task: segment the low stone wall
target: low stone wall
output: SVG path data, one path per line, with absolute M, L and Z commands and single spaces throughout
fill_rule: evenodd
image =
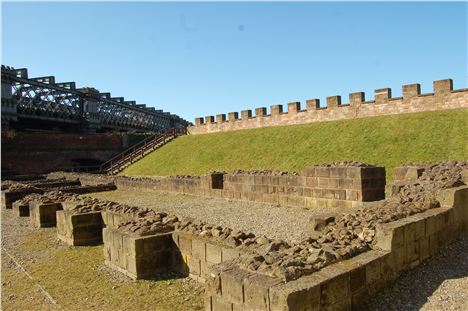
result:
M 171 265 L 172 257 L 176 255 L 173 244 L 172 235 L 169 233 L 147 236 L 131 236 L 112 228 L 104 228 L 103 232 L 104 250 L 105 263 L 110 267 L 134 279 L 150 279 L 156 277 L 158 274 L 165 273 Z
M 1 194 L 2 196 L 2 208 L 4 208 L 11 209 L 12 207 L 13 202 L 14 202 L 21 199 L 30 194 L 34 193 L 43 194 L 44 192 L 43 190 L 36 188 L 23 188 L 25 189 L 13 190 L 2 190 Z
M 103 222 L 101 212 L 75 213 L 71 211 L 61 210 L 56 210 L 57 230 L 57 237 L 69 245 L 74 246 L 84 246 L 101 244 L 103 239 L 102 236 Z
M 172 233 L 178 257 L 182 259 L 182 265 L 172 264 L 176 271 L 183 273 L 185 266 L 189 276 L 198 281 L 204 283 L 206 279 L 209 275 L 211 266 L 224 262 L 228 262 L 235 258 L 239 257 L 242 251 L 240 248 L 233 247 L 222 243 L 218 243 L 206 239 L 202 239 L 198 236 L 176 231 Z
M 381 224 L 377 227 L 374 249 L 351 258 L 325 267 L 317 272 L 285 283 L 270 277 L 244 270 L 232 263 L 222 264 L 212 267 L 206 290 L 206 310 L 214 311 L 223 310 L 266 310 L 271 311 L 282 310 L 347 310 L 355 306 L 384 286 L 398 277 L 404 271 L 414 268 L 460 235 L 462 231 L 468 231 L 468 185 L 441 190 L 437 195 L 442 207 L 428 210 L 390 223 Z
M 291 173 L 262 171 L 223 173 L 212 173 L 198 177 L 188 176 L 137 178 L 121 176 L 114 177 L 98 175 L 57 172 L 49 175 L 49 177 L 79 178 L 83 184 L 95 184 L 99 181 L 114 182 L 118 190 L 132 190 L 163 191 L 181 193 L 202 196 L 280 204 L 285 205 L 312 207 L 346 207 L 357 206 L 362 202 L 377 201 L 385 198 L 385 168 L 372 166 L 365 163 L 343 162 L 332 164 L 307 167 L 300 173 Z
M 203 284 L 210 273 L 211 266 L 224 262 L 228 262 L 240 256 L 241 249 L 212 241 L 184 232 L 175 231 L 167 233 L 146 236 L 134 235 L 124 232 L 115 227 L 106 227 L 103 232 L 104 250 L 105 259 L 108 266 L 134 279 L 149 279 L 170 271 L 189 276 Z

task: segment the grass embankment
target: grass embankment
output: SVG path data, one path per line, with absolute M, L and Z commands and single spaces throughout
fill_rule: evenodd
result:
M 123 175 L 173 175 L 180 174 L 201 175 L 212 170 L 230 171 L 236 169 L 268 169 L 292 171 L 299 171 L 308 165 L 347 160 L 362 161 L 387 167 L 387 176 L 391 176 L 392 168 L 401 164 L 418 161 L 437 161 L 449 159 L 468 159 L 468 109 L 458 109 L 445 111 L 417 113 L 399 115 L 297 125 L 262 128 L 182 137 L 177 139 L 124 170 Z

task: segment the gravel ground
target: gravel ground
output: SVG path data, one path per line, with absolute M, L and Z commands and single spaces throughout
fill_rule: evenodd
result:
M 379 311 L 396 310 L 400 311 L 421 310 L 429 311 L 454 310 L 468 310 L 468 233 L 464 236 L 451 244 L 442 251 L 436 256 L 430 259 L 415 269 L 410 271 L 403 275 L 391 285 L 385 288 L 362 306 L 361 310 L 374 310 Z
M 218 225 L 236 230 L 242 230 L 259 235 L 264 235 L 270 238 L 282 239 L 291 242 L 299 242 L 308 237 L 307 233 L 309 220 L 312 216 L 332 212 L 348 212 L 353 209 L 342 209 L 322 208 L 308 209 L 297 207 L 281 207 L 276 205 L 243 201 L 239 201 L 198 197 L 178 194 L 150 192 L 140 192 L 116 190 L 116 191 L 97 193 L 91 196 L 114 201 L 126 204 L 150 208 L 158 211 L 162 211 L 184 217 L 192 217 L 214 225 Z

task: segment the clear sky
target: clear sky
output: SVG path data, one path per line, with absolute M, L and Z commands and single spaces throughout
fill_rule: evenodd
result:
M 372 99 L 375 88 L 391 87 L 394 96 L 400 96 L 402 84 L 421 83 L 422 92 L 432 92 L 432 80 L 453 77 L 455 89 L 467 87 L 467 3 L 371 3 L 367 2 L 353 3 L 293 2 L 275 3 L 163 3 L 153 2 L 131 3 L 88 2 L 72 3 L 8 3 L 2 2 L 2 64 L 28 68 L 30 76 L 56 75 L 56 82 L 76 81 L 78 87 L 93 86 L 101 91 L 178 114 L 190 121 L 195 117 L 300 101 L 305 105 L 306 99 L 319 98 L 324 104 L 326 96 L 341 95 L 345 103 L 350 92 L 366 91 L 366 99 Z

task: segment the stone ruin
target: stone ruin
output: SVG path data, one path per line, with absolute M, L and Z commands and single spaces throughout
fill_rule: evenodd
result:
M 263 199 L 264 191 L 283 189 L 287 196 L 290 188 L 295 190 L 295 197 L 303 197 L 307 184 L 326 187 L 350 187 L 349 191 L 360 191 L 361 206 L 350 213 L 327 215 L 311 221 L 310 237 L 298 243 L 293 243 L 206 223 L 198 219 L 182 218 L 165 213 L 103 200 L 82 197 L 76 194 L 57 191 L 29 194 L 13 204 L 23 206 L 29 203 L 32 219 L 38 205 L 59 204 L 55 211 L 58 237 L 70 245 L 95 245 L 104 242 L 104 260 L 108 266 L 134 279 L 152 279 L 168 272 L 189 276 L 206 284 L 206 310 L 338 310 L 351 308 L 405 271 L 418 265 L 468 228 L 468 161 L 446 161 L 435 164 L 414 164 L 395 169 L 394 181 L 388 185 L 381 181 L 386 171 L 368 164 L 347 162 L 316 166 L 305 169 L 301 174 L 265 171 L 246 172 L 238 171 L 228 174 L 217 173 L 217 183 L 210 182 L 210 175 L 202 177 L 178 177 L 163 179 L 136 179 L 113 177 L 116 186 L 137 187 L 144 181 L 149 181 L 151 189 L 178 189 L 206 194 L 228 191 L 250 192 Z M 326 200 L 344 201 L 338 193 Z M 15 184 L 4 190 L 14 192 L 21 188 Z M 371 203 L 364 203 L 368 190 Z M 387 197 L 381 197 L 386 186 Z M 302 195 L 297 195 L 297 189 L 302 189 Z M 85 174 L 83 180 L 92 178 Z M 219 176 L 223 177 L 222 188 Z M 241 195 L 239 199 L 250 199 Z M 345 201 L 348 196 L 345 188 Z

